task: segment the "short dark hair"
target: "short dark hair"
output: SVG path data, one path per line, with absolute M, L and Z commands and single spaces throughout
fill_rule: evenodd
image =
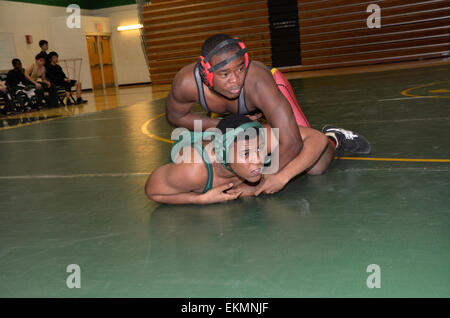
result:
M 246 123 L 252 122 L 252 120 L 246 116 L 241 114 L 231 114 L 220 120 L 217 126 L 217 127 L 224 135 L 226 132 L 226 130 L 231 128 L 235 129 L 240 126 Z
M 35 56 L 35 60 L 41 59 L 41 58 L 45 60 L 46 60 L 46 55 L 41 52 L 42 53 L 40 53 Z
M 44 40 L 40 40 L 39 42 L 39 46 L 41 47 L 46 44 L 48 44 L 48 41 Z
M 55 56 L 59 57 L 59 55 L 54 51 L 53 51 L 49 53 L 48 56 L 48 60 L 51 60 L 52 57 Z
M 21 63 L 20 59 L 16 58 L 12 59 L 12 63 L 11 61 L 13 68 L 15 65 L 16 64 L 20 62 Z
M 225 34 L 216 34 L 212 36 L 211 36 L 205 40 L 202 46 L 201 52 L 202 56 L 206 57 L 217 45 L 226 40 L 232 40 L 233 38 Z M 216 54 L 220 54 L 225 53 L 232 51 L 239 50 L 240 46 L 236 43 L 232 43 L 223 47 L 223 48 L 216 52 Z

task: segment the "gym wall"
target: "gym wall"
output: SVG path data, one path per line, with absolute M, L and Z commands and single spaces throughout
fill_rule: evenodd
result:
M 298 10 L 299 14 L 302 62 L 303 69 L 314 69 L 390 62 L 449 56 L 450 0 L 391 0 L 387 1 L 375 0 L 370 1 L 352 0 L 330 0 L 328 1 L 298 1 Z M 367 18 L 373 13 L 366 10 L 370 4 L 377 4 L 381 10 L 380 28 L 369 28 L 367 24 Z
M 87 31 L 95 27 L 95 17 L 109 18 L 110 24 L 103 26 L 103 30 L 107 30 L 111 33 L 113 62 L 115 67 L 116 84 L 121 85 L 150 82 L 146 58 L 142 49 L 140 33 L 138 29 L 122 32 L 117 31 L 117 26 L 139 23 L 137 4 L 133 4 L 97 9 L 81 9 L 82 20 L 82 29 L 68 29 L 66 25 L 67 14 L 65 4 L 78 1 L 28 0 L 30 1 L 0 1 L 0 32 L 7 32 L 13 35 L 17 56 L 22 60 L 24 67 L 33 64 L 35 55 L 40 51 L 38 44 L 39 40 L 44 39 L 49 40 L 49 51 L 55 50 L 60 53 L 60 59 L 79 57 L 83 58 L 81 74 L 81 80 L 84 88 L 88 89 L 92 87 L 88 55 L 85 46 L 86 40 L 82 30 Z M 109 6 L 122 4 L 126 1 L 112 0 L 108 2 Z M 32 35 L 32 44 L 27 44 L 25 40 L 25 35 Z M 96 6 L 105 5 L 105 1 L 95 2 Z M 54 19 L 60 20 L 57 24 L 53 23 Z M 9 64 L 7 70 L 13 67 Z M 60 5 L 49 5 L 51 3 Z
M 450 46 L 450 1 L 445 0 L 297 0 L 300 51 L 299 65 L 289 65 L 283 69 L 296 71 L 303 70 L 331 68 L 442 57 L 448 57 Z M 153 0 L 152 3 L 143 7 L 143 19 L 145 38 L 152 82 L 156 84 L 170 83 L 177 71 L 183 66 L 197 60 L 203 40 L 214 33 L 224 33 L 241 38 L 248 46 L 251 58 L 272 65 L 272 52 L 268 5 L 266 0 L 227 1 L 219 0 Z M 366 12 L 370 4 L 377 4 L 380 8 L 380 28 L 368 28 L 367 19 L 374 12 Z
M 219 0 L 215 1 L 191 0 L 154 1 L 150 4 L 143 7 L 143 17 L 144 31 L 152 83 L 157 84 L 170 83 L 177 71 L 185 65 L 197 60 L 201 50 L 201 45 L 206 38 L 217 33 L 224 33 L 239 37 L 246 43 L 251 58 L 262 62 L 268 65 L 272 63 L 269 25 L 267 5 L 265 0 Z

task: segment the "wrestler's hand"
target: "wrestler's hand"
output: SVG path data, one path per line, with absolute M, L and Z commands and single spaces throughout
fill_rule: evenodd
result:
M 247 117 L 253 121 L 257 121 L 259 119 L 263 116 L 263 113 L 262 112 L 258 112 L 252 115 L 246 115 Z
M 42 85 L 40 83 L 36 83 L 35 87 L 36 85 L 36 89 L 40 90 L 41 88 L 42 90 Z
M 257 188 L 256 186 L 251 186 L 247 184 L 243 183 L 242 183 L 237 186 L 227 191 L 228 194 L 234 194 L 240 192 L 241 192 L 240 198 L 241 197 L 243 197 L 254 196 Z
M 237 199 L 242 193 L 242 191 L 240 191 L 233 193 L 225 193 L 224 191 L 231 189 L 233 186 L 232 182 L 229 184 L 225 184 L 225 185 L 213 188 L 205 193 L 201 195 L 201 199 L 200 200 L 202 204 L 208 204 L 213 203 L 224 202 Z
M 260 183 L 256 188 L 255 196 L 257 196 L 262 193 L 268 194 L 272 194 L 278 192 L 283 189 L 286 184 L 290 181 L 285 179 L 282 175 L 278 174 L 269 174 L 267 175 L 263 175 L 263 178 Z

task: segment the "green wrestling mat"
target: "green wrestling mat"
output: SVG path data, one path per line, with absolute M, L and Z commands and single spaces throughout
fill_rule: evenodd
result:
M 450 297 L 450 137 L 450 65 L 434 67 L 295 80 L 291 81 L 299 102 L 312 126 L 319 129 L 327 123 L 360 132 L 372 142 L 371 160 L 340 159 L 333 162 L 328 172 L 322 176 L 297 178 L 278 194 L 206 206 L 168 206 L 150 202 L 144 194 L 144 184 L 149 172 L 168 161 L 171 128 L 164 118 L 164 100 L 127 106 L 107 111 L 71 117 L 0 131 L 0 297 Z M 81 270 L 81 288 L 69 289 L 66 284 L 69 264 L 78 264 Z M 367 279 L 371 274 L 366 271 L 370 264 L 379 265 L 381 288 L 367 288 Z

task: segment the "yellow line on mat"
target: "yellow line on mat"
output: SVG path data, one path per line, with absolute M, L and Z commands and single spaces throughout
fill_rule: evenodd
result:
M 160 137 L 149 132 L 148 127 L 149 124 L 153 121 L 165 115 L 165 113 L 161 113 L 161 114 L 155 116 L 146 121 L 141 127 L 141 131 L 145 134 L 151 138 L 161 141 L 169 143 L 174 143 L 174 141 L 172 140 L 161 137 Z
M 450 162 L 450 159 L 430 159 L 408 158 L 384 158 L 362 157 L 335 157 L 335 159 L 344 160 L 349 160 L 372 161 L 379 161 L 400 162 Z M 174 143 L 174 141 L 169 139 L 163 138 L 149 132 L 148 127 L 150 123 L 159 118 L 165 115 L 165 113 L 161 113 L 151 118 L 144 123 L 141 127 L 141 131 L 146 135 L 156 140 L 169 143 Z
M 349 160 L 374 161 L 387 161 L 394 162 L 398 161 L 399 162 L 450 162 L 450 159 L 434 159 L 404 158 L 383 158 L 363 157 L 335 157 L 335 159 Z
M 425 84 L 420 85 L 409 88 L 402 91 L 401 93 L 403 96 L 412 97 L 431 98 L 450 98 L 450 96 L 442 95 L 430 95 L 426 96 L 422 95 L 416 95 L 412 93 L 410 93 L 410 91 L 425 87 L 430 86 L 432 86 L 438 84 L 446 83 L 450 82 L 450 81 L 442 81 L 440 82 L 436 82 Z

